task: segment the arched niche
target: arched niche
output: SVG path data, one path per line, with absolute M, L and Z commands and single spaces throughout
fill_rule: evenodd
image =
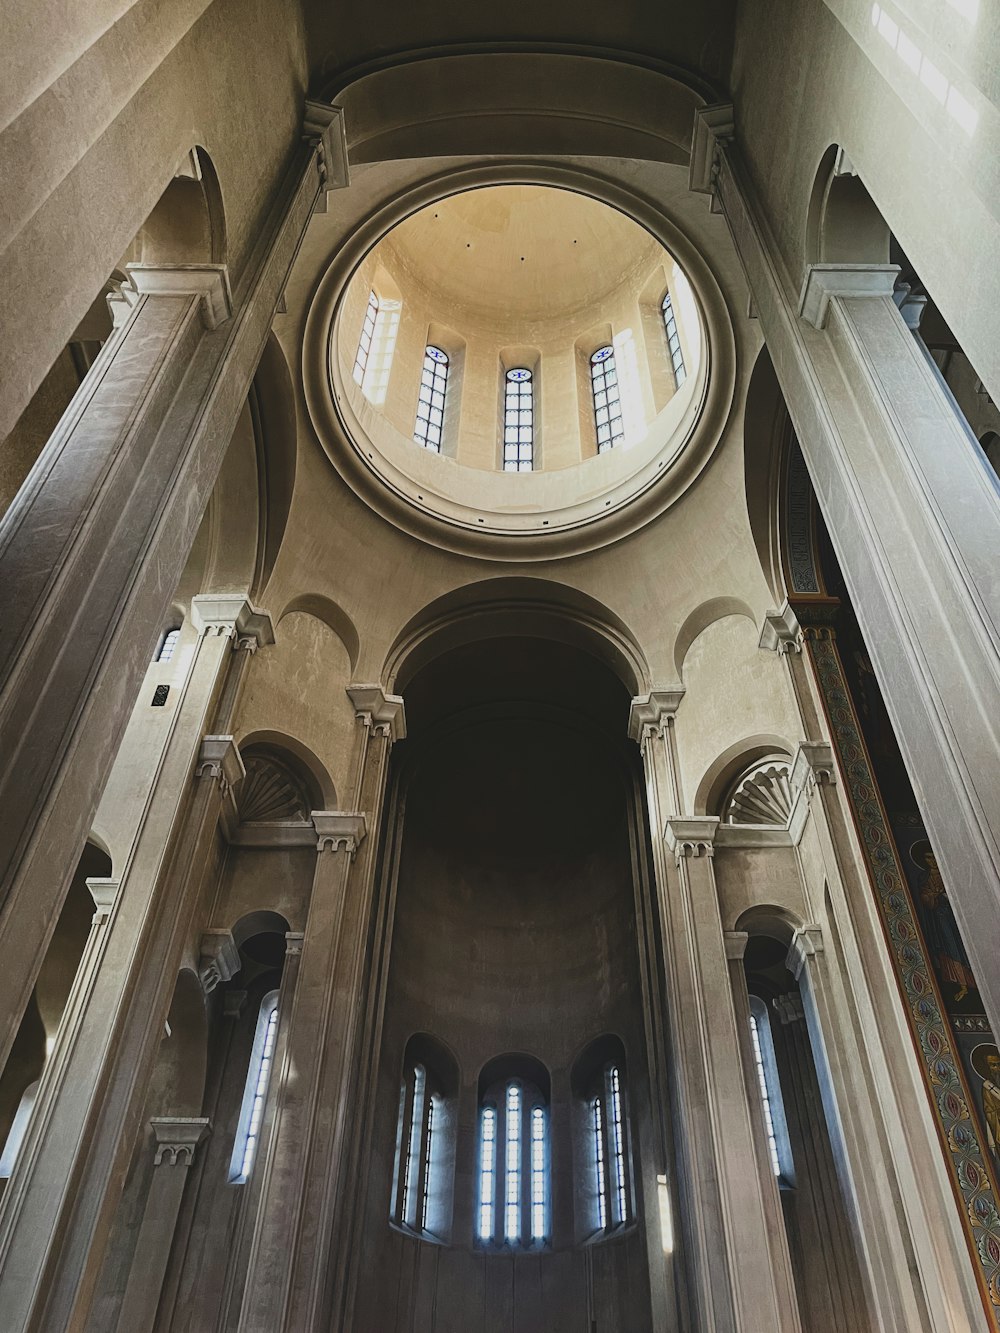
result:
M 885 264 L 889 262 L 890 233 L 886 223 L 845 150 L 840 145 L 830 145 L 822 158 L 815 177 L 807 215 L 807 262 Z
M 382 674 L 392 692 L 401 693 L 416 673 L 440 655 L 460 645 L 510 636 L 549 639 L 581 649 L 608 667 L 632 696 L 648 691 L 651 686 L 650 674 L 642 649 L 624 622 L 600 602 L 579 590 L 548 580 L 525 578 L 499 578 L 466 585 L 431 602 L 401 630 L 387 656 Z
M 286 616 L 299 611 L 313 616 L 328 626 L 340 639 L 348 655 L 352 672 L 356 666 L 360 651 L 360 641 L 357 629 L 350 617 L 340 606 L 327 596 L 316 593 L 307 593 L 297 596 L 287 603 L 281 612 L 278 624 Z
M 773 758 L 789 765 L 793 748 L 788 740 L 776 734 L 761 734 L 742 739 L 727 748 L 708 766 L 697 786 L 694 799 L 694 812 L 698 815 L 712 815 L 725 818 L 728 801 L 739 778 L 764 760 Z
M 296 468 L 297 426 L 294 393 L 289 369 L 279 342 L 272 331 L 268 337 L 250 392 L 249 405 L 253 423 L 258 478 L 257 553 L 251 588 L 252 599 L 263 596 L 282 545 L 292 499 Z
M 236 791 L 237 815 L 241 826 L 254 826 L 284 824 L 305 825 L 310 823 L 311 810 L 320 808 L 322 790 L 311 769 L 291 752 L 268 743 L 242 744 L 241 751 L 245 772 Z
M 697 607 L 687 616 L 678 632 L 674 648 L 674 663 L 678 680 L 683 680 L 684 663 L 689 649 L 702 632 L 718 620 L 728 616 L 743 616 L 756 625 L 756 619 L 752 610 L 743 600 L 734 597 L 724 596 L 709 599 Z
M 336 809 L 337 797 L 333 782 L 322 763 L 310 749 L 295 737 L 283 732 L 264 730 L 253 730 L 242 737 L 239 743 L 241 755 L 249 757 L 259 756 L 264 759 L 271 759 L 277 767 L 286 769 L 307 799 L 312 802 L 311 809 Z
M 212 161 L 205 148 L 193 147 L 138 232 L 126 257 L 127 261 L 153 265 L 223 263 L 226 259 L 226 226 L 221 187 Z

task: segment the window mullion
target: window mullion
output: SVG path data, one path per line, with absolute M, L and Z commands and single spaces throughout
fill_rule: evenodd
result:
M 404 1085 L 403 1103 L 399 1144 L 399 1160 L 396 1184 L 396 1195 L 393 1212 L 396 1221 L 400 1223 L 406 1222 L 404 1217 L 407 1165 L 407 1156 L 411 1140 L 414 1099 L 414 1072 L 412 1068 L 406 1071 Z

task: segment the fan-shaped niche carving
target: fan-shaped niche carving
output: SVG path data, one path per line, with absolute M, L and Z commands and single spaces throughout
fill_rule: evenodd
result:
M 790 780 L 790 764 L 785 756 L 775 755 L 758 761 L 742 772 L 731 786 L 722 807 L 722 819 L 724 824 L 786 827 L 792 811 L 793 801 Z
M 251 747 L 241 754 L 246 772 L 235 792 L 235 820 L 231 835 L 233 842 L 256 845 L 281 845 L 309 841 L 313 835 L 311 811 L 321 806 L 321 800 L 308 776 L 289 757 L 264 748 Z

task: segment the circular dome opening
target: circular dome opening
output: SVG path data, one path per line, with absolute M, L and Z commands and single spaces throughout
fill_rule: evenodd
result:
M 376 508 L 423 537 L 447 529 L 446 545 L 504 555 L 494 538 L 519 536 L 534 558 L 568 548 L 567 535 L 606 523 L 671 474 L 695 429 L 705 402 L 711 357 L 697 289 L 659 236 L 610 203 L 561 186 L 538 184 L 481 185 L 433 200 L 383 230 L 332 294 L 321 285 L 310 319 L 327 310 L 328 398 L 339 429 L 323 430 L 325 410 L 312 410 L 320 435 L 338 466 Z M 575 550 L 613 539 L 611 534 L 575 540 Z

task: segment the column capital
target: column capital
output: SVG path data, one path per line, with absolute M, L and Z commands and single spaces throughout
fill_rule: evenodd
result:
M 674 816 L 667 819 L 664 831 L 664 836 L 668 846 L 673 851 L 678 864 L 682 858 L 699 857 L 713 857 L 715 837 L 720 823 L 719 817 L 705 816 L 686 817 Z
M 697 108 L 694 116 L 689 171 L 689 189 L 694 192 L 714 194 L 719 148 L 735 136 L 734 108 L 732 103 L 720 103 Z
M 344 849 L 350 857 L 354 853 L 367 834 L 367 818 L 363 812 L 313 811 L 311 816 L 317 835 L 317 851 L 321 853 L 328 850 L 334 853 Z
M 285 938 L 286 944 L 285 953 L 286 957 L 291 956 L 301 955 L 303 946 L 304 936 L 304 931 L 290 931 L 285 933 Z
M 824 950 L 822 931 L 818 925 L 811 924 L 797 929 L 793 935 L 786 958 L 786 966 L 797 981 L 808 961 Z
M 826 742 L 811 742 L 803 741 L 798 745 L 792 765 L 789 780 L 795 793 L 804 792 L 809 798 L 817 786 L 830 786 L 836 784 L 836 766 L 831 745 Z
M 685 692 L 685 688 L 681 683 L 665 688 L 652 690 L 645 694 L 633 697 L 630 708 L 628 724 L 628 736 L 642 747 L 650 735 L 660 735 L 675 715 Z
M 209 778 L 218 781 L 223 798 L 245 775 L 245 768 L 234 737 L 230 735 L 208 735 L 203 738 L 195 772 L 195 778 Z
M 370 684 L 353 684 L 346 688 L 355 710 L 355 716 L 369 729 L 388 738 L 391 744 L 406 737 L 405 706 L 401 696 L 386 693 L 380 683 Z
M 240 970 L 241 962 L 238 948 L 230 930 L 223 928 L 204 931 L 200 941 L 199 976 L 206 995 L 215 989 L 220 982 L 227 982 Z
M 776 652 L 780 655 L 793 652 L 801 652 L 802 640 L 802 631 L 794 611 L 786 599 L 780 610 L 769 610 L 764 617 L 759 640 L 759 649 Z
M 232 298 L 228 268 L 225 264 L 193 264 L 153 265 L 129 262 L 126 266 L 129 284 L 138 295 L 200 297 L 202 316 L 206 327 L 212 331 L 232 316 Z
M 120 880 L 116 878 L 94 877 L 87 877 L 85 882 L 93 900 L 96 909 L 92 921 L 92 925 L 100 925 L 107 921 L 115 904 L 120 887 Z
M 817 329 L 825 328 L 830 298 L 892 297 L 896 278 L 900 271 L 899 265 L 863 263 L 815 263 L 807 267 L 800 295 L 798 314 Z
M 320 177 L 322 193 L 319 211 L 325 211 L 327 193 L 331 190 L 348 186 L 350 182 L 349 162 L 345 123 L 344 108 L 308 98 L 305 103 L 302 136 L 305 141 L 316 146 L 318 152 Z
M 729 961 L 741 961 L 744 957 L 749 935 L 747 931 L 725 931 L 723 935 L 726 956 Z
M 211 1123 L 208 1118 L 176 1117 L 155 1117 L 150 1119 L 156 1142 L 154 1165 L 158 1167 L 162 1164 L 192 1166 L 196 1148 L 211 1133 Z
M 206 636 L 216 635 L 236 638 L 239 646 L 255 651 L 257 647 L 273 643 L 275 639 L 272 621 L 269 612 L 255 607 L 241 594 L 200 594 L 192 598 L 191 611 L 192 620 L 199 634 Z

